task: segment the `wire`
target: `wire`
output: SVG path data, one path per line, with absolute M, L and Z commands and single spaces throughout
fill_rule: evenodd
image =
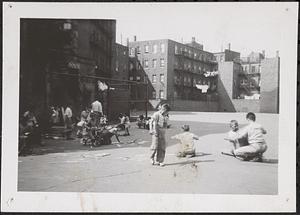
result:
M 99 76 L 95 76 L 85 75 L 76 74 L 62 73 L 52 72 L 49 74 L 55 74 L 60 75 L 71 76 L 81 78 L 89 78 L 105 80 L 110 81 L 115 81 L 131 83 L 143 85 L 147 85 L 147 83 L 135 81 L 121 80 L 117 79 L 113 79 Z

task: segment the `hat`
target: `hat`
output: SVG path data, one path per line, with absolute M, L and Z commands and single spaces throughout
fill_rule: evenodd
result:
M 189 125 L 183 125 L 181 128 L 185 131 L 189 131 L 190 129 Z

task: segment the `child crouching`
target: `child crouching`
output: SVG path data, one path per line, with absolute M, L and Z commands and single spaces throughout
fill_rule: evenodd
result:
M 193 157 L 196 155 L 194 143 L 194 140 L 199 140 L 199 137 L 196 135 L 190 132 L 190 128 L 189 125 L 184 125 L 183 127 L 182 125 L 183 133 L 181 133 L 170 138 L 180 140 L 179 151 L 178 149 L 177 157 L 184 157 L 188 156 L 189 157 Z

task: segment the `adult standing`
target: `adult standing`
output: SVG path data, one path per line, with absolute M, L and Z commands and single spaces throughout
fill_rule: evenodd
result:
M 65 122 L 65 130 L 66 128 L 65 133 L 67 141 L 68 140 L 73 138 L 71 138 L 72 128 L 72 110 L 70 105 L 68 104 L 66 107 L 65 112 L 64 110 Z
M 93 102 L 92 105 L 92 110 L 95 115 L 97 123 L 98 126 L 100 122 L 100 118 L 103 114 L 102 106 L 101 102 L 100 102 L 97 100 Z
M 150 148 L 153 152 L 152 151 L 150 158 L 151 158 L 151 162 L 154 166 L 154 164 L 157 162 L 160 166 L 164 166 L 164 161 L 166 149 L 166 145 L 165 134 L 167 128 L 166 117 L 166 116 L 170 110 L 170 106 L 167 104 L 163 104 L 160 109 L 156 112 L 155 112 L 151 118 L 150 129 L 150 133 L 152 136 L 152 143 Z M 155 155 L 156 157 L 156 161 L 155 163 Z

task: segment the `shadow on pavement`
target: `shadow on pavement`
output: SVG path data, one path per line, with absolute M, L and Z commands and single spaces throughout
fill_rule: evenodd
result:
M 216 160 L 189 160 L 187 161 L 172 163 L 165 164 L 165 166 L 181 165 L 181 166 L 190 164 L 194 164 L 202 162 L 213 162 Z
M 260 163 L 267 163 L 274 164 L 278 164 L 278 159 L 262 159 L 264 160 Z
M 193 157 L 200 157 L 209 155 L 213 155 L 212 154 L 200 152 L 197 152 L 195 156 Z

